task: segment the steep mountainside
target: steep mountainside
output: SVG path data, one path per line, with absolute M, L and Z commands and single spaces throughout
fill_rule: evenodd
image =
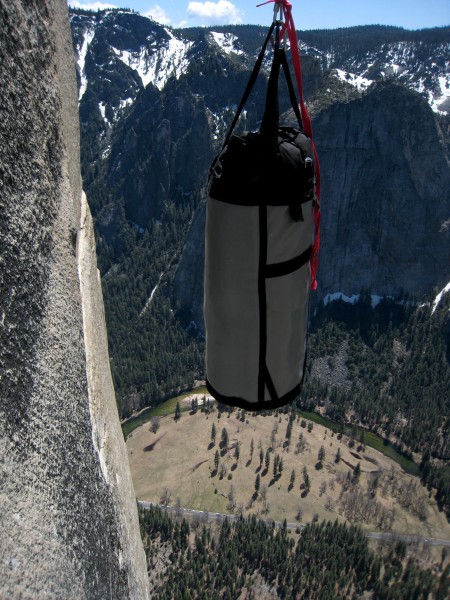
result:
M 220 146 L 267 30 L 253 25 L 173 30 L 129 11 L 113 10 L 96 12 L 71 11 L 74 50 L 78 65 L 83 175 L 95 218 L 108 321 L 113 370 L 122 414 L 128 414 L 135 408 L 158 401 L 165 394 L 204 376 L 202 354 L 203 234 L 205 189 L 209 164 Z M 450 92 L 448 28 L 409 32 L 399 28 L 372 26 L 328 31 L 300 32 L 306 100 L 310 108 L 322 168 L 323 190 L 323 222 L 318 291 L 313 295 L 316 303 L 337 293 L 356 296 L 365 287 L 374 295 L 428 297 L 450 282 L 450 174 L 448 157 L 450 122 L 446 109 Z M 244 129 L 256 128 L 261 117 L 267 71 L 264 67 L 240 125 Z M 282 89 L 281 104 L 284 110 L 289 105 Z

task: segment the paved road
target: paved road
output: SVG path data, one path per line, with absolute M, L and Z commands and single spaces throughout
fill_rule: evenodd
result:
M 172 506 L 165 506 L 155 503 L 143 501 L 137 501 L 142 508 L 150 508 L 150 506 L 155 505 L 170 512 L 178 512 L 187 516 L 195 516 L 205 520 L 217 520 L 222 521 L 226 518 L 230 521 L 238 519 L 238 515 L 217 513 L 192 509 Z M 371 539 L 382 540 L 389 540 L 393 538 L 398 539 L 410 544 L 417 544 L 422 543 L 434 546 L 446 546 L 450 547 L 450 540 L 417 536 L 375 532 L 367 532 L 366 537 Z M 287 523 L 287 529 L 293 531 L 298 528 L 302 529 L 306 525 L 297 523 Z M 275 521 L 275 527 L 281 527 L 284 523 L 280 521 Z M 273 524 L 273 520 L 266 520 L 266 523 Z

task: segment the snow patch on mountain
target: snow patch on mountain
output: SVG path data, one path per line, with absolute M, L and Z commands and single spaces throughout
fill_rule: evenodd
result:
M 160 284 L 162 278 L 164 274 L 164 272 L 163 271 L 160 275 L 157 283 L 152 290 L 149 297 L 146 302 L 146 303 L 141 311 L 138 317 L 142 317 L 150 306 L 154 296 Z
M 434 300 L 432 306 L 432 314 L 434 313 L 441 300 L 444 295 L 445 294 L 450 292 L 450 281 L 437 295 Z
M 207 110 L 207 116 L 213 140 L 218 141 L 223 139 L 228 129 L 230 123 L 236 111 L 237 107 L 235 104 L 231 106 L 227 106 L 218 112 L 214 112 L 208 109 Z M 246 129 L 247 110 L 243 109 L 241 113 L 240 117 L 236 126 L 237 129 Z
M 109 122 L 106 116 L 106 104 L 102 102 L 100 102 L 99 105 L 99 109 L 102 117 L 105 122 L 105 123 L 109 125 Z
M 439 91 L 434 93 L 430 93 L 429 101 L 430 105 L 434 112 L 448 113 L 450 108 L 450 75 L 447 74 L 446 76 L 439 76 L 438 80 L 439 86 Z M 449 67 L 450 70 L 450 64 Z
M 166 30 L 170 37 L 168 41 L 163 42 L 157 51 L 151 48 L 142 47 L 139 52 L 134 52 L 112 48 L 115 55 L 125 64 L 137 72 L 145 88 L 150 82 L 160 90 L 164 88 L 169 78 L 173 76 L 177 78 L 186 71 L 189 64 L 186 54 L 194 43 L 178 39 L 168 30 Z
M 354 294 L 349 296 L 341 292 L 337 292 L 333 293 L 328 293 L 323 300 L 325 306 L 330 302 L 341 300 L 344 302 L 352 304 L 356 304 L 360 298 L 360 294 Z M 382 296 L 371 294 L 371 305 L 373 309 L 380 303 L 383 298 Z
M 211 36 L 215 43 L 221 48 L 224 53 L 229 54 L 244 55 L 244 52 L 238 48 L 236 48 L 235 44 L 238 40 L 237 36 L 230 33 L 211 32 Z
M 87 79 L 85 73 L 85 66 L 86 56 L 90 45 L 94 37 L 95 33 L 95 29 L 93 27 L 92 29 L 88 29 L 84 32 L 83 41 L 79 50 L 78 51 L 78 58 L 77 63 L 81 81 L 78 100 L 81 100 L 86 90 L 87 86 Z
M 357 88 L 360 91 L 365 91 L 374 81 L 339 69 L 334 69 L 335 72 L 340 80 L 350 84 Z

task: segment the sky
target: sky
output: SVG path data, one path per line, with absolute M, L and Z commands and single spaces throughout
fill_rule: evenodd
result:
M 450 25 L 450 0 L 290 0 L 292 4 L 292 13 L 296 29 L 328 29 L 359 25 L 376 24 L 400 26 L 410 30 L 437 26 Z M 269 25 L 272 21 L 273 3 L 258 7 L 255 6 L 264 0 L 165 0 L 160 2 L 153 0 L 112 0 L 112 2 L 88 0 L 68 0 L 70 6 L 96 10 L 111 7 L 132 9 L 161 23 L 175 27 L 204 26 L 236 23 Z

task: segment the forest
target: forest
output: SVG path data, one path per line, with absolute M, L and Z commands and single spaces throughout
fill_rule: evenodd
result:
M 372 592 L 372 598 L 382 600 L 446 600 L 450 591 L 450 567 L 447 549 L 442 550 L 440 564 L 432 569 L 421 566 L 412 549 L 402 540 L 394 537 L 376 551 L 370 548 L 367 538 L 359 527 L 342 525 L 335 521 L 308 524 L 294 534 L 289 532 L 285 523 L 279 528 L 253 516 L 230 521 L 226 517 L 218 527 L 211 524 L 206 517 L 190 523 L 180 514 L 174 518 L 158 506 L 152 506 L 148 509 L 139 508 L 140 527 L 146 553 L 153 598 L 157 600 L 195 600 L 237 599 L 256 600 L 264 594 L 265 598 L 293 600 L 311 599 L 330 600 L 360 598 L 364 592 Z

